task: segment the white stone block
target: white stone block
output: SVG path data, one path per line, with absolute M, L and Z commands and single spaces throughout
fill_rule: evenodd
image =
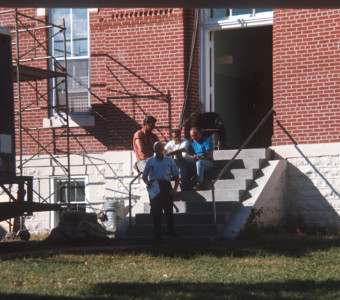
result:
M 42 167 L 44 168 L 39 168 L 38 170 L 39 174 L 38 172 L 39 176 L 38 177 L 46 178 L 51 177 L 51 176 L 53 172 L 53 167 Z
M 80 154 L 74 154 L 70 155 L 70 165 L 73 166 L 80 166 L 84 165 L 84 155 Z
M 70 168 L 70 172 L 71 176 L 82 176 L 86 175 L 87 170 L 86 166 L 82 165 L 84 166 L 73 166 Z
M 88 198 L 91 203 L 102 202 L 104 202 L 106 197 L 105 185 L 103 184 L 89 184 L 89 193 Z
M 103 154 L 88 154 L 84 156 L 84 164 L 87 165 L 101 165 L 105 164 L 105 161 L 103 157 Z
M 67 167 L 69 158 L 68 157 L 67 155 L 55 155 L 53 160 L 52 158 L 52 166 L 57 166 L 61 165 Z
M 133 166 L 135 162 L 135 155 L 133 151 L 110 151 L 112 152 L 107 152 L 104 154 L 104 158 L 110 169 L 111 165 L 112 164 L 119 163 L 123 163 L 123 168 L 122 170 L 125 175 L 132 175 L 134 172 Z
M 26 168 L 34 167 L 37 168 L 42 167 L 46 167 L 51 166 L 51 162 L 52 158 L 50 157 L 42 156 L 44 157 L 36 157 L 31 159 L 30 157 L 25 157 L 27 156 L 23 157 L 23 167 Z M 18 167 L 20 163 L 17 159 L 17 165 Z
M 86 173 L 89 177 L 89 182 L 94 183 L 105 183 L 105 175 L 104 177 L 105 170 L 103 166 L 97 166 L 90 165 L 86 166 Z
M 326 156 L 338 156 L 340 153 L 340 143 L 321 143 L 319 144 L 307 144 L 295 145 L 275 146 L 270 148 L 274 151 L 274 156 L 276 155 L 286 159 L 291 158 L 300 158 L 303 154 L 305 157 Z
M 65 167 L 53 167 L 53 170 L 51 176 L 66 177 L 67 177 L 67 171 L 63 168 Z

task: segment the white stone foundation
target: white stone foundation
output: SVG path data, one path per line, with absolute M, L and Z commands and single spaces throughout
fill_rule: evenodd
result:
M 298 227 L 334 231 L 340 232 L 340 143 L 332 143 L 328 144 L 293 145 L 272 147 L 274 154 L 274 159 L 287 159 L 287 166 L 285 196 L 288 226 L 293 228 Z M 87 201 L 89 205 L 89 212 L 101 212 L 105 201 L 115 199 L 124 200 L 126 206 L 128 205 L 129 191 L 129 184 L 137 174 L 133 167 L 135 157 L 132 151 L 113 151 L 100 154 L 78 155 L 71 155 L 71 176 L 85 176 L 87 180 Z M 30 160 L 24 166 L 24 175 L 34 176 L 34 202 L 42 202 L 43 198 L 49 203 L 54 203 L 55 197 L 51 196 L 53 188 L 53 178 L 64 175 L 63 169 L 47 156 L 42 156 Z M 45 232 L 57 226 L 58 218 L 56 212 L 38 212 L 26 218 L 25 224 L 32 234 Z M 132 186 L 132 201 L 133 205 L 145 195 L 145 188 L 140 177 Z M 67 163 L 65 157 L 59 157 L 63 164 Z
M 129 185 L 132 180 L 137 174 L 133 167 L 135 160 L 135 154 L 131 151 L 117 151 L 98 154 L 82 154 L 70 156 L 71 176 L 85 177 L 87 182 L 86 193 L 86 199 L 88 206 L 88 212 L 94 212 L 98 213 L 103 210 L 105 201 L 120 200 L 125 202 L 126 208 L 129 203 Z M 65 176 L 64 169 L 48 156 L 42 156 L 29 160 L 24 166 L 23 175 L 34 176 L 34 188 L 35 192 L 33 195 L 34 202 L 41 202 L 43 198 L 49 203 L 55 203 L 56 200 L 53 191 L 54 179 L 60 176 Z M 59 217 L 57 212 L 36 212 L 31 216 L 25 218 L 25 224 L 28 230 L 33 234 L 38 234 L 52 229 L 58 225 Z M 132 204 L 134 205 L 145 192 L 144 184 L 141 184 L 141 179 L 137 179 L 132 186 Z M 57 158 L 63 165 L 67 167 L 67 157 L 61 156 Z
M 289 227 L 294 228 L 298 227 L 323 231 L 336 232 L 340 232 L 340 143 L 329 143 L 327 144 L 318 144 L 298 145 L 282 146 L 272 147 L 275 159 L 282 158 L 287 160 L 287 175 L 286 190 L 287 212 L 287 222 Z

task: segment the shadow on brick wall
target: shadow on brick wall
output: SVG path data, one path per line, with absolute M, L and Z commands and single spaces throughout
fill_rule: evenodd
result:
M 117 106 L 109 102 L 109 103 L 96 104 L 92 105 L 92 112 L 95 117 L 95 126 L 87 128 L 88 132 L 104 145 L 106 146 L 108 150 L 120 150 L 133 149 L 132 144 L 133 135 L 137 130 L 141 129 L 141 125 L 139 124 Z

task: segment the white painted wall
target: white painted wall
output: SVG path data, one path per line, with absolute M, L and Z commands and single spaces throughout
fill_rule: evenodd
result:
M 133 165 L 135 161 L 135 154 L 131 151 L 113 151 L 100 154 L 92 154 L 70 155 L 71 169 L 71 176 L 86 176 L 88 181 L 88 204 L 90 204 L 89 212 L 98 212 L 103 209 L 103 205 L 105 201 L 115 199 L 120 200 L 124 200 L 126 206 L 128 205 L 129 191 L 129 185 L 131 181 L 137 174 L 133 169 Z M 54 203 L 54 199 L 51 195 L 54 181 L 50 179 L 65 174 L 60 166 L 48 156 L 41 156 L 37 158 L 31 159 L 24 165 L 23 175 L 34 176 L 34 190 L 38 193 L 34 193 L 34 202 L 40 202 L 38 194 L 50 203 Z M 38 212 L 26 218 L 25 224 L 32 234 L 45 232 L 53 229 L 55 225 L 53 212 Z M 144 185 L 139 178 L 132 186 L 132 195 L 133 205 L 146 193 Z M 67 166 L 67 162 L 66 157 L 61 156 L 57 158 L 63 165 Z
M 272 147 L 274 154 L 274 158 L 283 158 L 287 160 L 287 178 L 286 187 L 287 217 L 288 225 L 293 228 L 302 227 L 339 232 L 340 228 L 340 143 L 329 143 L 325 144 L 292 145 Z
M 255 226 L 255 224 L 249 224 L 249 222 L 256 222 L 256 227 L 261 228 L 267 227 L 274 228 L 285 228 L 286 223 L 285 190 L 285 183 L 286 177 L 285 173 L 286 169 L 286 160 L 273 160 L 266 163 L 251 186 L 249 190 L 249 199 L 243 200 L 234 212 L 225 229 L 223 235 L 223 239 L 232 240 L 244 229 L 246 229 L 246 225 Z M 254 220 L 250 220 L 252 210 L 261 211 L 261 212 Z

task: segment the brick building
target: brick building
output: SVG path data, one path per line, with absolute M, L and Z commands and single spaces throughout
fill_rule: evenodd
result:
M 288 224 L 302 224 L 311 227 L 340 228 L 340 131 L 339 60 L 340 10 L 201 9 L 196 39 L 193 44 L 195 29 L 195 10 L 172 8 L 126 9 L 19 9 L 18 11 L 33 18 L 57 24 L 65 17 L 68 90 L 60 78 L 39 80 L 39 101 L 28 80 L 20 85 L 22 107 L 29 106 L 22 114 L 22 124 L 31 134 L 22 131 L 16 114 L 16 133 L 22 132 L 21 139 L 17 138 L 16 148 L 22 159 L 18 165 L 22 174 L 35 176 L 36 201 L 65 202 L 67 190 L 63 184 L 70 175 L 73 194 L 72 205 L 81 209 L 98 212 L 107 200 L 115 198 L 127 202 L 129 191 L 129 184 L 135 175 L 133 168 L 132 134 L 141 127 L 145 114 L 153 114 L 157 119 L 157 133 L 164 142 L 169 138 L 169 130 L 179 126 L 185 97 L 188 101 L 184 111 L 184 121 L 201 104 L 201 112 L 216 111 L 222 117 L 227 133 L 226 149 L 237 149 L 273 106 L 276 113 L 248 145 L 252 148 L 271 147 L 275 156 L 288 161 L 285 184 Z M 58 214 L 45 211 L 26 218 L 26 226 L 32 231 L 50 230 L 58 223 Z M 62 53 L 62 40 L 53 28 L 35 33 L 48 42 L 46 47 L 56 56 Z M 56 65 L 50 59 L 34 60 L 32 51 L 28 65 L 52 70 Z M 67 92 L 70 111 L 69 132 L 65 135 L 65 122 L 62 109 L 58 112 L 58 104 L 65 105 Z M 14 31 L 14 19 L 12 14 L 1 14 L 1 24 Z M 33 46 L 30 34 L 20 38 L 20 53 Z M 145 195 L 144 187 L 137 182 L 133 186 L 133 202 Z M 25 24 L 35 27 L 36 19 L 27 19 Z M 197 112 L 182 133 L 187 134 L 188 127 L 194 122 Z M 23 110 L 15 100 L 16 112 Z M 62 66 L 65 56 L 56 59 Z M 61 164 L 66 164 L 70 163 L 66 173 Z M 18 82 L 13 90 L 18 97 Z M 13 45 L 13 59 L 17 52 Z

